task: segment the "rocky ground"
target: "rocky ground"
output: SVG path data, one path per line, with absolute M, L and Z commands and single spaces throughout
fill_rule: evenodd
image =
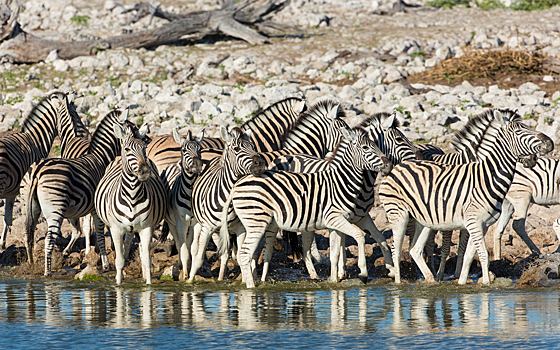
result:
M 267 105 L 289 96 L 303 97 L 311 103 L 323 98 L 334 98 L 342 103 L 351 126 L 374 112 L 396 111 L 407 137 L 416 142 L 429 142 L 447 149 L 450 137 L 473 115 L 488 107 L 506 107 L 519 110 L 529 125 L 547 134 L 560 144 L 560 76 L 548 72 L 475 79 L 471 81 L 449 77 L 425 82 L 418 74 L 429 70 L 444 60 L 463 56 L 467 50 L 486 49 L 504 50 L 510 48 L 552 56 L 560 56 L 560 7 L 542 11 L 524 12 L 506 9 L 487 11 L 476 8 L 439 9 L 420 7 L 390 16 L 379 14 L 393 7 L 392 1 L 296 0 L 272 18 L 276 22 L 292 26 L 288 31 L 270 35 L 270 44 L 255 46 L 230 38 L 217 37 L 194 40 L 187 38 L 176 45 L 162 46 L 149 50 L 118 49 L 100 52 L 94 56 L 62 60 L 53 51 L 46 61 L 30 65 L 0 64 L 0 133 L 18 129 L 18 121 L 30 111 L 37 100 L 54 90 L 75 91 L 81 98 L 77 100 L 80 114 L 93 131 L 98 119 L 114 107 L 130 106 L 133 122 L 149 122 L 152 135 L 168 134 L 176 127 L 191 129 L 196 133 L 205 127 L 208 135 L 214 136 L 219 125 L 241 123 Z M 128 24 L 135 12 L 124 13 L 136 2 L 67 0 L 45 1 L 32 0 L 25 3 L 19 19 L 24 30 L 48 39 L 61 40 L 80 40 L 104 37 L 164 25 L 166 20 L 145 18 L 134 24 Z M 557 207 L 532 206 L 529 212 L 527 230 L 544 254 L 554 252 L 559 245 L 552 231 L 552 222 L 558 215 Z M 505 233 L 504 261 L 494 265 L 502 268 L 525 262 L 530 252 L 509 225 Z M 21 197 L 14 212 L 16 220 L 1 262 L 7 266 L 23 256 Z M 162 1 L 162 9 L 178 13 L 219 8 L 219 2 L 210 0 L 185 1 Z M 286 252 L 276 251 L 272 274 L 305 276 L 304 265 L 290 262 Z M 168 248 L 155 248 L 154 271 L 161 272 L 176 263 Z M 85 266 L 83 253 L 76 252 L 69 257 L 60 273 L 72 275 Z M 371 213 L 380 230 L 388 226 L 382 208 L 374 208 Z M 368 241 L 369 260 L 373 268 L 381 254 L 372 241 Z M 349 266 L 355 266 L 355 246 L 349 246 Z M 328 240 L 319 239 L 319 247 L 326 256 Z M 318 269 L 320 276 L 328 275 L 328 265 Z M 492 256 L 491 228 L 486 242 Z M 520 277 L 522 269 L 512 269 L 507 271 Z M 212 265 L 206 265 L 206 277 L 210 276 Z M 46 229 L 39 225 L 38 238 Z

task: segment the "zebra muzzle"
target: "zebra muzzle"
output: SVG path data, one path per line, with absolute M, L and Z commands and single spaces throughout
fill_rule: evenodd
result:
M 554 149 L 554 143 L 551 138 L 546 135 L 542 133 L 539 133 L 536 137 L 541 141 L 541 145 L 539 147 L 539 152 L 541 156 L 550 152 Z
M 259 176 L 262 175 L 267 168 L 267 164 L 264 158 L 259 154 L 255 154 L 252 158 L 252 166 L 251 164 L 250 169 L 251 173 L 255 176 Z
M 536 165 L 537 161 L 537 155 L 529 155 L 531 156 L 524 157 L 520 160 L 524 167 L 527 168 L 531 169 L 532 168 Z
M 380 172 L 383 175 L 381 176 L 385 176 L 387 175 L 392 171 L 393 165 L 389 159 L 387 157 L 383 156 L 381 158 L 382 163 L 383 163 L 381 167 Z
M 195 173 L 199 173 L 202 171 L 202 167 L 203 165 L 202 160 L 198 157 L 194 157 L 193 160 L 192 173 L 197 174 Z
M 416 160 L 425 160 L 425 159 L 422 153 L 420 152 L 422 151 L 416 150 L 415 153 Z
M 148 180 L 150 176 L 151 170 L 147 162 L 143 161 L 139 163 L 137 175 L 138 179 L 140 182 L 144 182 Z

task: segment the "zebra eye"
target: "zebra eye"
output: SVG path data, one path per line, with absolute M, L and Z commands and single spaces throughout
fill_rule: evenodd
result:
M 404 139 L 401 137 L 397 137 L 395 140 L 398 142 L 404 142 Z
M 362 148 L 365 152 L 366 151 L 368 150 L 368 146 L 367 145 L 363 145 Z
M 238 146 L 233 148 L 234 152 L 240 152 L 241 148 Z
M 128 152 L 131 150 L 129 147 L 125 147 L 124 149 L 127 153 Z

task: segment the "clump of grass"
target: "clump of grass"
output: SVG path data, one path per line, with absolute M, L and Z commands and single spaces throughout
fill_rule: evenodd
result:
M 88 21 L 90 18 L 90 17 L 86 15 L 81 16 L 75 15 L 77 16 L 73 16 L 70 20 L 73 25 L 77 26 L 79 25 L 88 26 Z
M 85 274 L 82 279 L 83 281 L 87 280 L 92 281 L 104 280 L 105 278 L 101 276 Z
M 160 280 L 173 281 L 174 281 L 174 278 L 172 276 L 168 275 L 162 275 L 160 278 Z
M 469 1 L 467 0 L 457 0 L 459 1 L 453 0 L 431 0 L 426 3 L 426 6 L 429 6 L 439 8 L 446 8 L 450 9 L 458 5 L 463 5 L 467 7 L 469 7 Z
M 527 11 L 540 10 L 548 9 L 560 5 L 560 0 L 519 0 L 512 4 L 510 8 L 517 10 Z
M 488 10 L 501 9 L 506 8 L 506 6 L 498 0 L 479 0 L 481 1 L 476 1 L 477 6 L 483 10 Z

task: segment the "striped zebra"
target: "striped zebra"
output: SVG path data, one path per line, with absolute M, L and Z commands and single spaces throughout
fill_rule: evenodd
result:
M 239 181 L 231 192 L 223 208 L 222 217 L 222 227 L 220 231 L 220 252 L 228 251 L 229 239 L 228 224 L 238 219 L 236 231 L 243 227 L 247 233 L 238 253 L 238 260 L 242 270 L 243 278 L 249 289 L 255 286 L 250 264 L 252 258 L 261 238 L 266 234 L 266 240 L 274 239 L 279 228 L 290 231 L 310 232 L 327 228 L 349 235 L 357 241 L 359 250 L 358 263 L 361 281 L 366 282 L 368 277 L 365 255 L 365 245 L 364 232 L 357 226 L 350 222 L 355 214 L 357 198 L 361 193 L 365 170 L 388 172 L 393 166 L 369 138 L 367 132 L 360 128 L 349 130 L 343 127 L 340 131 L 343 136 L 335 150 L 328 170 L 309 174 L 280 171 L 266 171 L 261 177 L 249 176 Z
M 246 131 L 251 131 L 251 136 L 257 152 L 268 152 L 278 150 L 282 148 L 282 141 L 287 132 L 293 128 L 300 114 L 306 110 L 306 105 L 304 100 L 296 97 L 290 97 L 275 103 L 266 108 L 240 126 L 241 130 Z M 181 153 L 180 148 L 171 135 L 166 135 L 155 138 L 151 144 L 147 147 L 147 154 L 149 158 L 153 160 L 160 172 L 168 166 L 175 164 L 181 161 Z M 205 138 L 200 145 L 203 150 L 211 149 L 216 150 L 223 150 L 225 146 L 224 141 L 219 138 Z M 209 159 L 221 155 L 221 152 L 203 152 L 204 159 Z
M 117 155 L 119 148 L 119 141 L 113 133 L 113 125 L 119 126 L 122 120 L 126 119 L 128 115 L 128 108 L 124 111 L 114 110 L 108 113 L 99 124 L 92 138 L 87 154 L 77 158 L 50 158 L 40 161 L 35 167 L 31 175 L 32 182 L 28 193 L 26 226 L 28 255 L 32 263 L 35 225 L 42 211 L 46 219 L 48 227 L 45 237 L 45 276 L 49 276 L 51 272 L 51 256 L 56 238 L 61 234 L 61 225 L 64 218 L 68 218 L 76 231 L 80 232 L 79 218 L 88 214 L 92 215 L 104 269 L 108 268 L 108 262 L 105 250 L 105 241 L 103 233 L 103 224 L 94 211 L 94 195 L 96 187 L 103 176 L 107 166 Z
M 147 284 L 151 284 L 151 262 L 149 247 L 155 226 L 162 221 L 167 210 L 167 192 L 154 164 L 146 156 L 146 143 L 136 138 L 131 130 L 121 128 L 118 124 L 113 124 L 114 134 L 121 143 L 121 155 L 109 164 L 95 191 L 95 210 L 100 219 L 109 227 L 115 247 L 116 256 L 115 263 L 117 272 L 116 279 L 117 284 L 122 284 L 124 261 L 124 247 L 123 236 L 127 233 L 137 232 L 140 236 L 140 252 L 143 274 Z
M 5 249 L 6 238 L 12 224 L 13 216 L 13 208 L 15 201 L 15 197 L 19 194 L 21 181 L 31 165 L 37 161 L 48 156 L 55 137 L 58 135 L 57 127 L 58 121 L 58 107 L 64 103 L 66 95 L 60 92 L 55 92 L 42 99 L 32 110 L 21 124 L 21 131 L 0 138 L 0 198 L 5 200 L 4 226 L 0 240 L 0 248 Z
M 359 126 L 366 130 L 370 138 L 382 152 L 394 165 L 403 161 L 415 159 L 423 159 L 422 155 L 402 133 L 398 128 L 400 124 L 396 118 L 395 114 L 383 113 L 377 113 L 363 121 Z M 352 223 L 360 222 L 359 226 L 367 233 L 373 236 L 380 247 L 386 262 L 386 267 L 391 271 L 393 267 L 391 252 L 382 233 L 377 229 L 368 213 L 374 205 L 374 184 L 378 174 L 373 171 L 366 171 L 364 175 L 364 181 L 362 185 L 362 191 L 358 199 L 355 215 Z M 311 173 L 328 170 L 330 162 L 322 159 L 307 155 L 290 155 L 277 158 L 274 162 L 275 166 L 270 170 L 280 170 L 303 173 Z M 328 281 L 335 282 L 342 278 L 344 273 L 345 257 L 344 241 L 336 231 L 331 231 L 329 236 L 331 245 L 331 275 Z M 316 280 L 317 276 L 312 263 L 310 253 L 314 237 L 314 232 L 302 232 L 302 241 L 305 263 L 311 278 Z M 264 282 L 268 265 L 264 264 L 262 279 Z M 271 251 L 267 251 L 265 257 L 269 257 Z
M 187 235 L 191 223 L 192 215 L 192 191 L 194 182 L 198 174 L 202 171 L 201 148 L 200 144 L 203 140 L 204 130 L 202 135 L 198 140 L 193 137 L 190 130 L 184 139 L 175 128 L 173 134 L 175 142 L 179 144 L 181 148 L 181 162 L 169 166 L 162 172 L 161 176 L 168 191 L 168 200 L 169 204 L 165 219 L 169 226 L 169 230 L 172 235 L 179 254 L 179 258 L 182 264 L 183 270 L 183 278 L 187 278 L 190 249 L 192 241 L 192 235 Z
M 525 225 L 528 209 L 531 203 L 542 205 L 555 205 L 560 204 L 560 160 L 546 157 L 539 157 L 534 167 L 530 168 L 517 164 L 513 181 L 502 207 L 502 213 L 494 231 L 494 259 L 498 260 L 501 259 L 501 237 L 513 213 L 513 221 L 512 226 L 514 230 L 523 240 L 527 245 L 533 254 L 542 254 L 538 248 L 529 237 L 525 229 Z M 555 231 L 558 239 L 560 240 L 560 232 Z
M 236 126 L 229 133 L 224 125 L 220 129 L 220 134 L 226 145 L 221 158 L 211 160 L 203 171 L 194 182 L 192 193 L 192 208 L 193 216 L 200 227 L 199 234 L 195 234 L 192 250 L 193 260 L 188 282 L 192 283 L 197 272 L 202 265 L 206 248 L 213 233 L 217 232 L 221 224 L 221 214 L 223 205 L 235 183 L 244 176 L 251 174 L 258 176 L 266 169 L 266 164 L 260 155 L 254 149 L 254 145 L 250 141 L 251 131 L 244 132 Z M 225 253 L 221 260 L 224 266 L 227 262 L 227 256 Z
M 468 137 L 470 128 L 486 128 L 486 138 L 481 144 L 479 153 L 480 161 L 461 165 L 449 165 L 428 161 L 408 161 L 396 166 L 391 173 L 381 183 L 379 197 L 386 211 L 394 239 L 395 282 L 400 284 L 400 262 L 402 243 L 409 218 L 414 218 L 423 228 L 410 252 L 427 281 L 434 281 L 433 275 L 422 258 L 424 245 L 430 234 L 430 230 L 449 230 L 466 228 L 470 235 L 467 255 L 476 248 L 483 271 L 483 283 L 489 284 L 488 255 L 483 237 L 484 224 L 500 211 L 502 202 L 513 179 L 516 161 L 520 158 L 550 152 L 553 148 L 552 140 L 545 135 L 530 129 L 521 122 L 521 117 L 513 111 L 495 109 L 484 112 L 470 120 L 464 130 L 456 135 L 457 139 Z M 459 280 L 460 285 L 466 283 L 470 263 L 465 260 Z

